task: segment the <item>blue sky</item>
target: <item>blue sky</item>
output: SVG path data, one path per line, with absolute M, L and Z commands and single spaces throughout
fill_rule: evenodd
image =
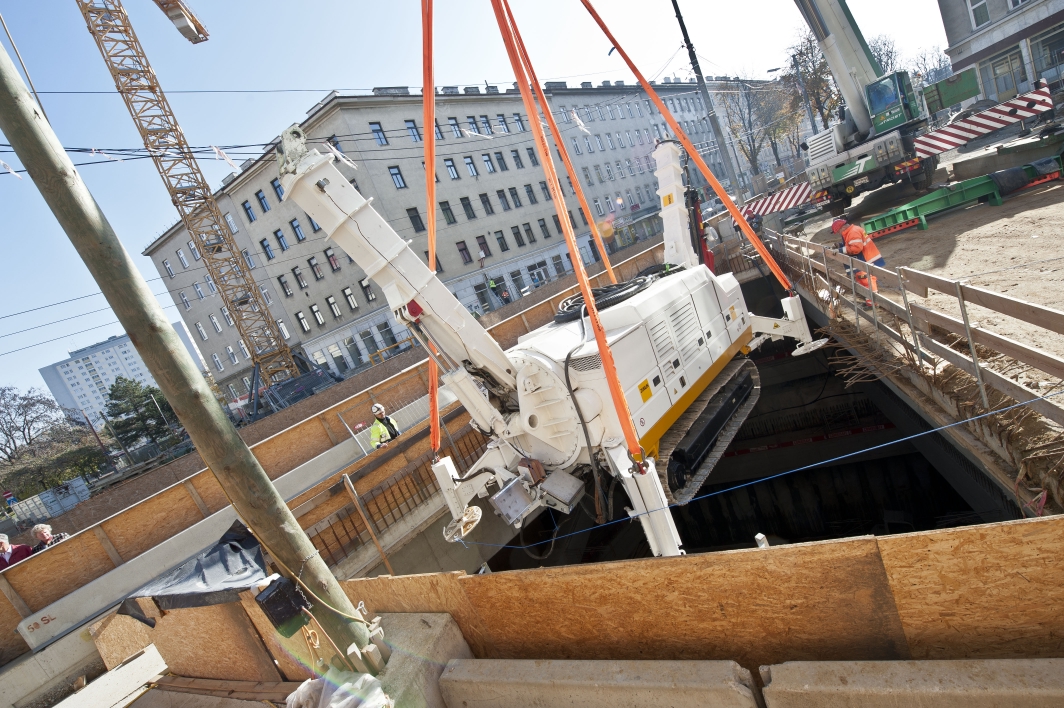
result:
M 197 146 L 261 143 L 271 140 L 332 89 L 367 90 L 374 86 L 421 85 L 420 2 L 414 0 L 375 3 L 334 0 L 231 0 L 190 3 L 211 34 L 208 42 L 192 46 L 150 0 L 124 0 L 124 5 L 190 143 Z M 37 368 L 67 357 L 67 352 L 122 332 L 89 274 L 30 180 L 0 174 L 0 264 L 0 386 L 43 387 Z M 137 147 L 142 144 L 73 0 L 0 0 L 0 9 L 26 63 L 56 133 L 64 146 L 99 149 Z M 765 70 L 781 65 L 803 22 L 792 0 L 754 0 L 741 3 L 680 1 L 705 74 L 768 77 Z M 610 46 L 576 0 L 510 0 L 541 80 L 632 80 L 618 56 L 606 56 Z M 149 260 L 139 255 L 143 248 L 178 219 L 162 182 L 149 160 L 104 163 L 80 168 L 81 174 L 173 321 L 180 316 Z M 436 2 L 436 85 L 466 85 L 513 82 L 488 0 Z M 598 0 L 595 7 L 647 75 L 683 73 L 686 61 L 670 0 Z M 850 0 L 850 8 L 867 36 L 892 35 L 904 56 L 946 42 L 935 0 Z M 231 168 L 210 158 L 200 163 L 214 188 Z M 8 148 L 0 148 L 0 158 L 17 169 L 22 166 Z M 104 159 L 97 156 L 74 154 L 75 163 Z M 299 88 L 302 92 L 234 93 Z M 70 303 L 24 312 L 77 297 Z M 232 151 L 237 164 L 248 156 Z M 0 43 L 11 52 L 5 36 Z

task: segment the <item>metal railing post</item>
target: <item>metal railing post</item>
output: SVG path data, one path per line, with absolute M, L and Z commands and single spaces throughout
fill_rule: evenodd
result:
M 978 385 L 985 410 L 990 412 L 990 406 L 984 383 L 981 374 L 980 366 L 975 344 L 972 337 L 970 324 L 962 289 L 962 285 L 961 281 L 955 281 L 955 288 L 965 329 L 965 336 L 967 337 L 969 348 L 974 366 L 974 372 Z
M 853 258 L 848 256 L 849 260 L 849 264 L 848 269 L 850 277 L 853 297 L 854 301 L 855 323 L 858 334 L 861 330 L 861 327 L 859 311 L 858 296 L 856 289 L 856 283 L 855 274 L 853 266 Z
M 915 351 L 917 355 L 917 366 L 922 368 L 922 363 L 923 357 L 916 330 L 914 326 L 913 319 L 908 300 L 904 277 L 902 273 L 903 268 L 898 268 L 896 272 L 897 273 L 904 305 L 911 334 L 913 339 Z
M 362 506 L 361 501 L 348 475 L 344 473 L 343 478 L 344 485 L 366 527 L 368 532 L 376 547 L 384 564 L 390 575 L 394 576 L 395 573 L 386 554 L 380 542 L 373 529 L 373 525 Z

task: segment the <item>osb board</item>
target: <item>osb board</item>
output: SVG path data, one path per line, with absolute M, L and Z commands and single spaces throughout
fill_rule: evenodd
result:
M 5 576 L 15 590 L 33 611 L 39 610 L 115 568 L 114 564 L 93 532 L 84 532 L 53 546 L 6 571 Z
M 22 618 L 6 597 L 0 596 L 0 666 L 27 652 L 29 648 L 16 629 Z
M 529 659 L 731 659 L 748 668 L 794 660 L 875 660 L 908 658 L 908 651 L 874 538 L 865 538 L 716 553 L 470 576 L 457 579 L 487 632 L 485 644 L 492 648 L 488 658 Z
M 487 635 L 484 627 L 458 582 L 465 574 L 461 571 L 392 577 L 384 576 L 341 581 L 341 585 L 353 604 L 364 602 L 371 615 L 390 612 L 449 613 L 458 624 L 475 657 L 480 658 L 489 658 L 493 656 L 485 641 Z
M 209 510 L 212 514 L 230 505 L 229 501 L 217 479 L 209 469 L 195 476 L 190 480 L 192 484 Z
M 183 485 L 178 485 L 146 500 L 123 513 L 104 522 L 102 527 L 120 555 L 127 561 L 152 548 L 203 519 L 202 513 Z
M 280 681 L 281 677 L 258 634 L 240 603 L 229 603 L 220 605 L 167 611 L 151 632 L 151 638 L 172 673 L 185 677 L 257 681 Z
M 131 617 L 112 613 L 90 627 L 90 634 L 107 669 L 111 670 L 152 643 L 151 628 L 141 622 Z
M 301 631 L 286 639 L 279 635 L 254 599 L 256 592 L 251 590 L 245 590 L 240 593 L 241 605 L 265 645 L 268 652 L 275 661 L 283 679 L 287 681 L 299 681 L 318 677 L 305 666 L 311 659 L 306 642 Z M 330 647 L 329 654 L 336 654 Z
M 271 479 L 275 479 L 333 447 L 333 443 L 319 418 L 316 416 L 252 447 L 252 451 Z
M 913 659 L 976 659 L 1030 657 L 1064 657 L 1064 515 L 1044 518 L 1007 522 L 879 538 L 879 548 Z

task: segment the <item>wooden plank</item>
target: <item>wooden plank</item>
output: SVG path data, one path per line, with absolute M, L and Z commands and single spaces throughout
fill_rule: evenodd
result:
M 5 575 L 0 574 L 0 590 L 7 599 L 22 618 L 30 616 L 32 611 L 15 589 L 9 583 Z
M 96 537 L 116 567 L 122 565 L 124 561 L 101 526 L 97 525 L 92 529 Z
M 204 518 L 211 516 L 210 511 L 190 478 L 182 481 L 182 485 L 188 493 L 200 511 Z
M 970 329 L 975 342 L 1027 364 L 1059 378 L 1064 378 L 1064 360 L 1046 352 L 1042 351 L 982 328 L 973 325 Z M 963 337 L 966 333 L 963 322 L 948 315 L 911 303 L 910 307 L 914 316 L 939 326 Z
M 254 682 L 191 678 L 170 675 L 157 677 L 152 683 L 154 687 L 160 690 L 174 692 L 228 698 L 236 700 L 265 701 L 285 702 L 286 698 L 299 687 L 300 682 Z
M 29 651 L 29 647 L 17 631 L 17 627 L 23 617 L 10 602 L 0 599 L 0 666 Z
M 981 288 L 968 285 L 962 285 L 962 294 L 967 301 L 1060 334 L 1064 334 L 1064 311 L 1059 310 L 1039 305 Z
M 877 660 L 909 658 L 909 652 L 873 537 L 744 550 L 458 577 L 458 582 L 486 630 L 490 658 L 532 659 L 547 656 L 558 659 L 731 659 L 747 667 L 797 660 Z
M 151 629 L 141 622 L 130 617 L 113 612 L 109 615 L 93 625 L 88 629 L 98 651 L 108 671 L 115 668 L 151 644 Z M 154 612 L 146 615 L 150 617 L 159 613 Z M 145 607 L 146 602 L 140 602 L 141 608 Z
M 1029 407 L 1049 419 L 1064 426 L 1064 410 L 1046 400 L 1040 400 L 1039 396 L 1019 384 L 989 368 L 979 367 L 986 384 L 1021 403 L 1028 403 Z M 920 333 L 921 346 L 927 351 L 943 359 L 974 376 L 975 372 L 974 362 L 968 357 Z
M 1064 656 L 1064 587 L 1064 516 L 1049 517 L 910 534 L 878 537 L 879 548 L 901 620 L 914 659 L 975 659 L 1056 657 Z
M 920 271 L 907 268 L 898 269 L 904 272 L 904 278 L 907 290 L 923 297 L 928 297 L 928 290 L 933 289 L 949 295 L 956 296 L 955 281 L 944 278 Z

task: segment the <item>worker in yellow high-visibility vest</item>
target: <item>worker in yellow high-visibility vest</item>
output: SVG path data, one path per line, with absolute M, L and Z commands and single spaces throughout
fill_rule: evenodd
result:
M 376 418 L 370 428 L 371 432 L 371 444 L 376 448 L 387 447 L 388 442 L 395 438 L 400 436 L 400 432 L 394 421 L 390 417 L 385 414 L 385 408 L 380 403 L 376 403 L 370 408 Z

